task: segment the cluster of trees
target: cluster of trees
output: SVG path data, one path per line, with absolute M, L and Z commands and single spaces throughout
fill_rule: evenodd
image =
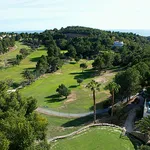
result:
M 45 73 L 49 73 L 57 71 L 63 64 L 63 60 L 62 62 L 61 58 L 60 50 L 57 46 L 55 42 L 51 36 L 50 36 L 48 41 L 46 42 L 47 52 L 47 56 L 41 56 L 41 57 L 38 61 L 36 67 L 36 72 L 40 75 L 44 74 Z
M 105 31 L 85 27 L 75 26 L 70 26 L 65 28 L 49 30 L 47 30 L 41 33 L 22 33 L 16 35 L 16 40 L 21 39 L 28 45 L 35 47 L 37 47 L 42 44 L 46 46 L 48 53 L 48 57 L 56 57 L 55 61 L 59 61 L 59 59 L 66 58 L 70 57 L 75 59 L 77 61 L 82 58 L 89 59 L 95 59 L 95 63 L 92 65 L 95 69 L 99 70 L 111 67 L 112 65 L 116 66 L 120 65 L 122 66 L 126 66 L 130 67 L 138 63 L 142 60 L 148 60 L 150 56 L 150 43 L 148 38 L 144 37 L 131 33 L 125 33 Z M 112 47 L 115 40 L 124 41 L 124 47 Z M 63 55 L 60 53 L 60 49 L 69 51 Z M 43 62 L 44 58 L 40 58 L 43 59 L 38 62 L 37 68 L 41 68 L 39 66 L 40 61 Z M 51 72 L 55 71 L 56 66 Z M 47 66 L 46 63 L 42 65 Z M 49 70 L 48 68 L 44 70 Z M 48 72 L 50 71 L 45 71 Z M 46 62 L 46 58 L 45 61 Z
M 29 149 L 38 150 L 48 150 L 49 146 L 46 142 L 45 137 L 46 139 L 46 132 L 47 128 L 46 128 L 48 123 L 46 119 L 34 112 L 37 106 L 36 107 L 37 100 L 31 97 L 27 98 L 22 97 L 18 92 L 15 92 L 8 94 L 7 89 L 8 91 L 8 86 L 6 82 L 1 81 L 0 84 L 0 97 L 1 101 L 0 106 L 0 146 L 2 150 L 25 150 Z
M 29 53 L 29 51 L 27 49 L 23 48 L 21 49 L 20 50 L 20 54 L 17 54 L 16 57 L 15 62 L 14 60 L 13 65 L 19 65 L 22 59 L 23 60 Z
M 15 44 L 15 38 L 13 37 L 9 38 L 11 37 L 4 37 L 4 38 L 0 40 L 0 54 L 3 54 L 9 51 L 9 47 L 13 47 Z
M 114 60 L 114 56 L 115 56 L 113 52 L 105 52 L 101 53 L 101 54 L 97 56 L 92 64 L 93 68 L 99 72 L 99 73 L 103 70 L 107 68 L 108 68 L 112 67 Z
M 150 78 L 150 66 L 149 62 L 140 62 L 135 65 L 131 67 L 124 71 L 118 73 L 115 77 L 115 82 L 121 86 L 120 90 L 119 91 L 119 95 L 123 97 L 121 98 L 127 97 L 127 99 L 130 99 L 130 95 L 131 96 L 137 93 L 137 92 L 145 87 L 149 86 L 150 84 L 149 80 Z

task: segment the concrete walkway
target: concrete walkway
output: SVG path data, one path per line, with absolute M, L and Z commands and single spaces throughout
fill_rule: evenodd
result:
M 54 111 L 50 109 L 39 107 L 36 109 L 37 112 L 42 113 L 47 115 L 56 116 L 69 118 L 73 118 L 84 117 L 90 115 L 94 114 L 93 113 L 93 111 L 85 113 L 73 114 L 75 113 L 66 113 Z M 101 109 L 96 111 L 96 114 L 100 114 L 107 113 L 109 109 L 110 108 L 105 108 L 107 109 Z
M 136 110 L 134 107 L 134 109 L 130 111 L 126 120 L 124 126 L 127 132 L 132 132 L 133 131 L 135 116 L 136 118 Z

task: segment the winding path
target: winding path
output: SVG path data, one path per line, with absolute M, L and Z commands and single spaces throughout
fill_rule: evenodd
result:
M 132 132 L 134 129 L 134 125 L 136 116 L 136 112 L 139 107 L 142 106 L 143 106 L 144 100 L 144 98 L 143 97 L 139 95 L 138 98 L 140 101 L 137 105 L 135 105 L 133 109 L 130 111 L 126 120 L 124 126 L 127 132 Z
M 73 118 L 84 117 L 90 115 L 94 114 L 93 113 L 93 111 L 85 113 L 73 114 L 75 113 L 66 113 L 54 111 L 50 109 L 39 107 L 36 109 L 37 112 L 48 115 L 55 116 L 64 117 L 69 118 Z M 109 108 L 105 108 L 107 109 L 100 109 L 96 111 L 96 114 L 102 114 L 108 112 Z

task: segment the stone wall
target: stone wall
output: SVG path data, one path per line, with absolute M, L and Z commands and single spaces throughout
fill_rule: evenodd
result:
M 91 124 L 80 129 L 76 131 L 69 134 L 63 136 L 59 136 L 49 139 L 48 138 L 48 142 L 54 141 L 59 139 L 63 139 L 68 137 L 76 135 L 82 132 L 91 127 L 100 126 L 107 126 L 117 128 L 121 130 L 122 131 L 124 131 L 124 128 L 122 128 L 119 126 L 113 124 L 103 123 L 99 123 L 95 124 Z

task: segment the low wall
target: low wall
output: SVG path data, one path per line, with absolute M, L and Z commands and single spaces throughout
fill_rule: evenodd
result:
M 78 134 L 87 129 L 91 127 L 100 126 L 107 126 L 117 128 L 123 131 L 124 131 L 124 128 L 122 128 L 119 126 L 113 124 L 103 123 L 99 123 L 95 124 L 91 124 L 80 129 L 76 131 L 69 134 L 63 136 L 59 136 L 49 139 L 48 138 L 48 142 L 51 142 L 56 140 L 65 138 Z

